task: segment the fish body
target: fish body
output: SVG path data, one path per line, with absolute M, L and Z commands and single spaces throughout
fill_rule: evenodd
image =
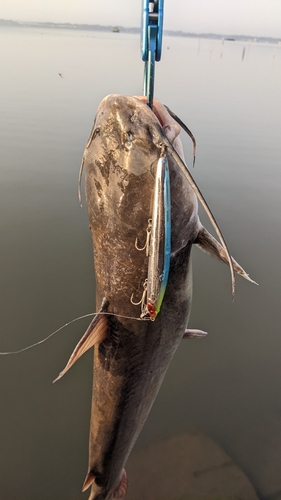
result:
M 139 321 L 112 316 L 107 319 L 107 337 L 103 342 L 95 346 L 92 409 L 88 476 L 94 479 L 90 500 L 107 499 L 118 486 L 124 465 L 152 406 L 170 362 L 186 329 L 190 312 L 192 291 L 190 257 L 191 246 L 197 234 L 197 199 L 189 185 L 173 160 L 169 158 L 171 193 L 171 254 L 169 278 L 164 301 L 155 321 Z M 135 239 L 144 241 L 148 220 L 151 216 L 155 178 L 154 174 L 161 151 L 152 141 L 150 127 L 159 127 L 158 119 L 148 106 L 136 98 L 112 95 L 103 100 L 98 110 L 93 131 L 93 138 L 85 154 L 85 178 L 86 196 L 90 226 L 93 238 L 96 285 L 96 305 L 99 309 L 105 297 L 109 303 L 107 311 L 132 317 L 139 316 L 140 308 L 131 303 L 130 298 L 133 292 L 135 297 L 141 296 L 143 284 L 147 277 L 148 261 L 146 254 L 137 250 L 135 246 Z
M 95 274 L 96 280 L 96 306 L 100 311 L 75 349 L 60 378 L 88 348 L 94 345 L 94 369 L 89 448 L 89 467 L 82 491 L 91 486 L 90 500 L 108 500 L 112 498 L 123 498 L 127 488 L 127 480 L 124 466 L 147 417 L 171 360 L 182 338 L 203 337 L 205 332 L 187 330 L 192 298 L 192 273 L 190 256 L 192 245 L 196 244 L 214 257 L 226 263 L 230 262 L 235 271 L 249 280 L 248 274 L 229 256 L 226 246 L 222 246 L 201 225 L 198 215 L 198 205 L 196 193 L 202 201 L 202 195 L 186 169 L 181 142 L 179 137 L 180 127 L 160 102 L 154 100 L 153 110 L 148 107 L 143 98 L 114 95 L 108 95 L 101 103 L 97 111 L 94 125 L 84 152 L 82 163 L 85 168 L 85 185 L 89 222 L 93 240 Z M 171 208 L 171 246 L 169 276 L 164 298 L 155 321 L 140 320 L 141 307 L 132 304 L 131 297 L 142 297 L 144 284 L 148 274 L 148 257 L 145 251 L 139 251 L 134 242 L 145 243 L 148 220 L 152 218 L 156 168 L 164 148 L 169 167 Z

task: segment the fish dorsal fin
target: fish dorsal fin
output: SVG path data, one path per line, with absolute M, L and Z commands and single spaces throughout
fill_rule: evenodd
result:
M 186 165 L 181 158 L 176 150 L 165 135 L 162 130 L 160 126 L 155 128 L 155 126 L 150 128 L 150 132 L 154 142 L 156 146 L 160 148 L 163 144 L 167 147 L 167 151 L 171 156 L 179 167 L 182 172 L 186 178 L 194 193 L 197 197 L 202 205 L 221 242 L 227 256 L 231 274 L 232 292 L 232 296 L 234 301 L 235 291 L 235 279 L 232 261 L 226 242 L 213 214 L 204 197 L 191 174 Z
M 64 369 L 59 375 L 53 382 L 58 381 L 75 363 L 85 352 L 96 344 L 101 342 L 105 339 L 107 335 L 108 323 L 108 317 L 102 313 L 106 311 L 108 306 L 108 301 L 104 300 L 101 308 L 97 314 L 88 327 L 85 333 L 79 341 L 70 357 L 68 362 Z
M 216 259 L 226 264 L 229 264 L 229 259 L 227 254 L 225 250 L 215 238 L 202 226 L 194 243 L 202 250 Z M 255 284 L 258 284 L 254 281 L 253 281 L 240 265 L 231 257 L 233 268 L 237 274 L 241 275 L 242 277 Z

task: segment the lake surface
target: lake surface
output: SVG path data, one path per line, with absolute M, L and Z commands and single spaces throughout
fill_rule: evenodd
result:
M 281 46 L 276 45 L 165 37 L 161 62 L 157 64 L 155 96 L 178 114 L 196 136 L 198 147 L 194 176 L 214 212 L 234 257 L 258 283 L 258 287 L 238 277 L 236 297 L 232 304 L 229 269 L 195 248 L 193 252 L 194 297 L 190 327 L 209 331 L 208 339 L 183 342 L 174 358 L 156 402 L 136 446 L 140 446 L 189 429 L 198 429 L 213 437 L 251 479 L 260 497 L 265 500 L 281 498 L 281 309 L 280 305 L 281 137 Z M 74 318 L 94 311 L 94 277 L 91 240 L 85 206 L 81 210 L 77 196 L 77 178 L 81 158 L 100 100 L 109 93 L 134 95 L 142 93 L 143 64 L 140 57 L 139 39 L 137 35 L 34 29 L 0 28 L 0 107 L 1 111 L 0 132 L 0 278 L 1 284 L 0 351 L 16 350 L 42 339 L 54 330 Z M 1 500 L 54 500 L 86 498 L 79 490 L 86 472 L 92 377 L 92 353 L 87 353 L 67 375 L 55 385 L 50 384 L 61 370 L 88 323 L 87 319 L 71 325 L 46 343 L 19 355 L 0 357 L 0 385 L 1 391 L 0 434 Z M 183 134 L 186 157 L 191 165 L 192 145 Z M 203 213 L 202 220 L 209 227 Z

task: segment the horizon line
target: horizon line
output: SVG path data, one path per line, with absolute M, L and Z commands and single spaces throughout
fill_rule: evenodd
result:
M 40 25 L 46 25 L 50 24 L 54 25 L 74 27 L 78 26 L 79 27 L 86 26 L 90 28 L 99 27 L 107 29 L 108 28 L 117 28 L 125 31 L 129 30 L 133 30 L 137 32 L 141 32 L 141 28 L 132 26 L 130 27 L 126 27 L 119 25 L 104 25 L 98 24 L 78 23 L 47 21 L 21 21 L 10 19 L 4 19 L 0 18 L 0 23 L 4 21 L 4 23 L 15 23 L 19 25 L 27 25 L 31 26 L 35 24 Z M 162 31 L 167 34 L 171 33 L 186 36 L 214 36 L 224 38 L 226 37 L 231 38 L 248 38 L 255 39 L 272 40 L 281 41 L 281 37 L 276 37 L 260 35 L 234 34 L 224 34 L 212 32 L 203 32 L 199 33 L 195 32 L 186 32 L 181 30 L 169 29 L 167 28 Z

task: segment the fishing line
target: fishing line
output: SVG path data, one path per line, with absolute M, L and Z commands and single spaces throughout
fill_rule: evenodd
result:
M 131 317 L 114 313 L 108 312 L 97 312 L 95 313 L 91 313 L 83 315 L 72 320 L 60 327 L 56 330 L 54 331 L 45 338 L 35 343 L 16 351 L 0 352 L 0 355 L 9 355 L 21 353 L 41 344 L 45 342 L 57 333 L 66 327 L 75 322 L 84 318 L 97 315 L 99 314 L 102 315 L 107 315 L 119 317 L 125 319 L 130 319 L 134 320 L 143 321 L 140 317 Z

